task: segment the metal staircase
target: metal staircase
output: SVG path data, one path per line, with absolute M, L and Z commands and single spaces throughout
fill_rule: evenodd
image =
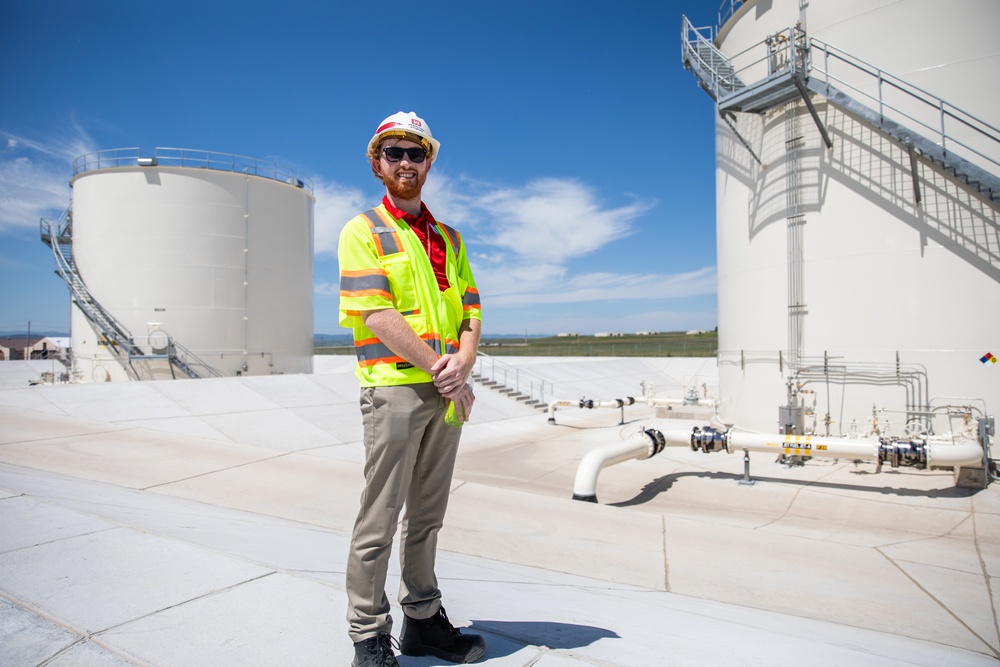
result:
M 1000 130 L 945 101 L 841 50 L 814 38 L 809 38 L 796 26 L 775 34 L 730 59 L 720 52 L 713 43 L 712 28 L 695 28 L 685 16 L 682 20 L 682 63 L 697 77 L 699 85 L 715 100 L 719 113 L 756 160 L 760 162 L 749 143 L 739 134 L 732 120 L 734 112 L 760 113 L 797 99 L 803 100 L 829 148 L 832 143 L 812 103 L 809 92 L 821 95 L 836 107 L 865 121 L 902 144 L 909 151 L 916 199 L 920 203 L 920 190 L 915 158 L 921 157 L 968 186 L 994 205 L 1000 204 Z
M 712 28 L 694 28 L 687 19 L 683 17 L 686 29 L 682 43 L 683 51 L 682 55 L 685 67 L 695 74 L 701 87 L 715 99 L 722 97 L 728 97 L 744 89 L 745 85 L 736 75 L 735 70 L 729 59 L 716 48 L 710 38 L 706 38 L 701 32 Z
M 531 407 L 541 410 L 546 410 L 550 401 L 554 398 L 554 388 L 552 383 L 532 375 L 518 368 L 509 366 L 480 351 L 477 357 L 477 362 L 470 377 L 472 381 Z
M 218 377 L 218 373 L 199 360 L 186 349 L 171 341 L 168 346 L 166 354 L 149 354 L 137 345 L 128 329 L 100 304 L 87 288 L 77 270 L 72 251 L 72 210 L 68 208 L 56 222 L 43 218 L 40 222 L 40 239 L 52 249 L 57 274 L 63 279 L 70 291 L 71 299 L 85 315 L 99 337 L 100 343 L 111 352 L 132 380 L 141 379 L 132 361 L 138 359 L 145 361 L 166 360 L 169 364 L 172 372 L 175 367 L 191 378 L 200 378 L 210 374 Z M 203 369 L 204 375 L 196 370 L 196 365 Z

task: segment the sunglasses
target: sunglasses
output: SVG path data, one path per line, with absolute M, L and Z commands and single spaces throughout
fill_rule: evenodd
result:
M 426 149 L 422 147 L 405 148 L 396 146 L 382 148 L 382 153 L 387 161 L 393 163 L 401 161 L 405 153 L 410 163 L 421 163 L 426 159 L 427 155 Z

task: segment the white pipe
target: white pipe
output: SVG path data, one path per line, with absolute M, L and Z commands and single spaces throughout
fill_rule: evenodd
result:
M 632 405 L 636 402 L 633 397 L 624 397 L 626 398 L 609 401 L 582 399 L 577 400 L 559 399 L 551 401 L 548 406 L 548 422 L 555 425 L 555 419 L 554 415 L 557 407 L 575 407 L 591 409 L 598 408 L 619 408 Z
M 948 467 L 979 466 L 983 465 L 983 447 L 975 441 L 966 441 L 959 444 L 953 444 L 941 442 L 927 442 L 927 466 Z
M 555 422 L 554 414 L 557 407 L 568 407 L 579 406 L 580 401 L 572 401 L 565 399 L 558 399 L 550 402 L 548 406 L 548 420 L 550 424 Z
M 695 449 L 702 449 L 708 452 L 724 449 L 730 452 L 737 450 L 764 452 L 777 452 L 797 456 L 841 458 L 879 462 L 897 460 L 891 465 L 917 465 L 921 467 L 957 467 L 979 465 L 983 460 L 983 448 L 977 441 L 966 439 L 956 445 L 951 440 L 929 439 L 925 442 L 904 440 L 900 441 L 869 438 L 843 438 L 801 435 L 762 434 L 732 431 L 721 433 L 709 428 L 710 437 L 703 436 L 696 447 L 693 441 L 695 437 L 688 433 L 688 443 Z M 683 439 L 681 431 L 670 431 L 663 436 L 669 445 L 679 444 Z
M 678 446 L 691 447 L 692 435 L 691 429 L 675 429 L 673 430 L 661 431 L 667 446 Z
M 671 397 L 661 398 L 656 398 L 653 385 L 647 385 L 643 383 L 644 396 L 646 404 L 651 407 L 667 407 L 675 405 L 681 405 L 695 407 L 718 407 L 718 400 L 706 397 L 699 397 L 697 391 L 693 388 L 686 391 L 684 398 L 675 398 Z
M 799 435 L 761 434 L 729 431 L 728 436 L 729 449 L 746 449 L 752 451 L 774 452 L 779 451 L 787 455 L 840 458 L 879 461 L 880 441 L 876 439 L 858 439 L 823 437 Z
M 731 431 L 723 432 L 706 427 L 705 431 L 671 430 L 663 432 L 653 429 L 640 430 L 623 442 L 593 449 L 581 460 L 574 483 L 573 499 L 597 503 L 596 491 L 597 479 L 603 468 L 631 459 L 644 460 L 650 458 L 668 446 L 688 446 L 708 452 L 742 450 L 764 452 L 781 452 L 787 455 L 841 458 L 879 462 L 892 461 L 893 467 L 899 464 L 932 467 L 960 467 L 981 464 L 983 460 L 983 447 L 976 441 L 967 439 L 955 445 L 949 440 L 930 440 L 924 443 L 891 440 L 843 438 L 801 435 L 763 434 Z
M 651 429 L 635 433 L 626 440 L 622 442 L 593 449 L 582 459 L 578 468 L 574 484 L 573 499 L 597 503 L 596 488 L 598 475 L 603 468 L 632 459 L 645 460 L 660 452 L 665 444 L 659 431 Z
M 697 403 L 693 403 L 682 398 L 647 398 L 646 404 L 652 407 L 664 407 L 676 405 L 681 405 L 689 407 L 717 407 L 717 400 L 708 398 L 699 399 Z

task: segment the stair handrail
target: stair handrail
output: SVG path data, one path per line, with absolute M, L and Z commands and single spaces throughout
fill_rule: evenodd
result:
M 138 350 L 128 329 L 100 304 L 88 289 L 78 274 L 73 263 L 63 253 L 58 235 L 53 239 L 52 227 L 57 224 L 44 217 L 41 221 L 42 237 L 53 251 L 57 272 L 69 288 L 74 300 L 87 315 L 89 319 L 101 329 L 100 334 L 119 348 L 125 350 L 130 356 Z M 68 213 L 64 213 L 60 221 L 68 219 Z
M 189 377 L 193 379 L 199 379 L 208 377 L 219 378 L 224 376 L 213 367 L 201 359 L 190 350 L 171 338 L 168 347 L 168 358 L 171 364 L 175 365 L 179 368 Z
M 136 342 L 130 331 L 97 301 L 77 272 L 74 261 L 63 252 L 62 246 L 71 247 L 72 207 L 66 209 L 56 221 L 46 218 L 40 218 L 40 237 L 52 249 L 57 272 L 70 290 L 72 299 L 95 326 L 99 329 L 99 333 L 110 346 L 113 354 L 118 357 L 130 377 L 138 377 L 128 362 L 133 358 L 152 358 Z M 180 368 L 189 378 L 222 377 L 221 373 L 182 345 L 170 338 L 168 348 L 167 361 Z
M 802 31 L 797 25 L 775 33 L 732 56 L 723 55 L 711 41 L 713 28 L 696 28 L 686 16 L 682 16 L 682 61 L 698 63 L 695 74 L 717 104 L 724 102 L 726 98 L 739 92 L 734 85 L 726 85 L 717 65 L 706 61 L 702 53 L 710 49 L 725 63 L 729 82 L 738 81 L 749 71 L 767 62 L 767 78 L 798 68 L 804 78 L 821 83 L 828 98 L 833 90 L 859 98 L 861 103 L 877 112 L 883 120 L 890 116 L 937 145 L 944 155 L 973 156 L 993 174 L 1000 173 L 1000 129 L 928 91 L 815 37 L 809 37 L 801 48 Z M 851 82 L 849 75 L 838 75 L 834 67 L 847 66 L 851 72 L 859 72 L 865 82 L 874 84 L 874 95 Z M 956 127 L 966 128 L 996 150 L 992 153 L 956 136 Z M 888 99 L 892 90 L 918 104 L 908 111 Z M 744 63 L 744 58 L 752 51 L 766 45 L 767 53 Z M 934 119 L 932 123 L 919 117 L 922 108 Z M 780 61 L 787 63 L 783 69 L 773 66 Z M 784 43 L 779 49 L 774 48 L 776 40 Z M 791 49 L 786 58 L 781 49 Z M 754 76 L 754 83 L 764 79 Z
M 718 53 L 721 57 L 725 58 L 714 45 L 714 28 L 710 26 L 695 27 L 686 16 L 682 16 L 681 40 L 682 56 L 682 62 L 688 62 L 693 61 L 701 65 L 701 69 L 710 75 L 710 82 L 706 82 L 699 76 L 703 88 L 717 101 L 720 96 L 720 83 L 721 77 L 717 69 L 701 55 L 707 50 L 712 53 Z M 701 50 L 695 45 L 701 45 Z
M 731 56 L 724 55 L 715 45 L 712 37 L 713 31 L 711 26 L 695 27 L 684 14 L 681 29 L 682 62 L 687 63 L 693 61 L 700 65 L 700 69 L 710 76 L 710 82 L 706 82 L 699 76 L 699 80 L 717 103 L 739 92 L 749 85 L 742 75 L 754 69 L 766 69 L 767 77 L 784 74 L 789 71 L 797 71 L 805 75 L 809 66 L 805 34 L 799 26 L 793 26 L 769 36 L 762 40 Z M 726 72 L 722 73 L 717 65 L 707 61 L 703 55 L 706 51 L 711 53 L 727 65 Z M 767 52 L 762 56 L 745 61 L 745 57 L 762 45 L 767 45 Z
M 511 391 L 519 393 L 540 404 L 547 405 L 554 395 L 554 384 L 516 367 L 498 361 L 496 357 L 479 351 L 477 355 L 477 361 L 474 367 L 474 373 L 481 382 L 491 381 Z
M 931 93 L 842 50 L 816 38 L 810 38 L 809 43 L 812 54 L 810 76 L 820 75 L 828 93 L 833 82 L 835 88 L 840 87 L 875 103 L 874 108 L 884 120 L 888 111 L 916 124 L 930 133 L 927 137 L 938 144 L 944 153 L 954 152 L 948 145 L 957 145 L 993 165 L 993 171 L 1000 167 L 1000 157 L 993 157 L 957 138 L 953 130 L 949 134 L 947 120 L 952 120 L 973 131 L 999 149 L 996 155 L 1000 156 L 1000 129 Z M 920 103 L 937 115 L 937 126 L 932 125 L 895 105 L 888 102 L 885 87 L 895 90 Z M 877 96 L 872 95 L 831 72 L 831 60 L 843 63 L 868 76 L 876 83 Z

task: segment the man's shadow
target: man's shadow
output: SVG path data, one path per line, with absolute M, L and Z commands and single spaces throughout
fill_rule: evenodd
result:
M 473 620 L 467 630 L 472 633 L 479 632 L 486 634 L 487 645 L 486 658 L 495 658 L 510 655 L 523 649 L 526 645 L 542 647 L 550 649 L 573 649 L 588 646 L 603 638 L 620 638 L 615 632 L 602 628 L 587 625 L 542 621 L 519 621 Z
M 604 638 L 620 638 L 615 632 L 602 628 L 576 624 L 542 621 L 518 621 L 472 620 L 470 625 L 458 628 L 465 634 L 483 634 L 486 644 L 486 653 L 478 662 L 512 655 L 529 647 L 538 647 L 542 649 L 572 649 L 584 647 Z M 441 665 L 451 664 L 431 656 L 418 657 L 397 656 L 401 667 L 437 667 Z

